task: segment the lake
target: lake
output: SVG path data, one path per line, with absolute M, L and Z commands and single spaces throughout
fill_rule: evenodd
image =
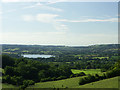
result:
M 54 57 L 56 56 L 50 55 L 45 55 L 33 54 L 28 54 L 24 55 L 20 55 L 27 58 L 47 58 Z

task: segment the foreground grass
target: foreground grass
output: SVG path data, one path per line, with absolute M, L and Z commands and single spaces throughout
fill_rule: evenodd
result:
M 76 78 L 72 78 L 61 80 L 55 81 L 43 82 L 37 83 L 33 86 L 28 87 L 31 88 L 68 88 L 66 87 L 71 88 L 74 87 L 72 88 L 79 86 L 78 81 L 79 83 L 79 78 L 81 77 L 74 77 Z
M 118 78 L 118 77 L 110 78 L 111 79 L 106 79 L 94 82 L 83 85 L 80 85 L 78 84 L 79 80 L 80 77 L 74 77 L 76 78 L 72 78 L 63 80 L 56 81 L 46 82 L 37 83 L 33 86 L 27 87 L 30 88 L 119 88 L 117 87 L 120 86 L 119 84 L 118 86 Z M 120 82 L 120 78 L 119 78 L 119 82 Z
M 95 73 L 100 74 L 101 73 L 101 69 L 83 69 L 83 70 L 71 69 L 72 73 L 77 74 L 77 73 L 84 72 L 86 74 L 97 74 Z
M 106 79 L 94 82 L 88 84 L 82 85 L 75 87 L 76 88 L 118 88 L 119 84 L 118 86 L 118 78 L 120 83 L 120 81 L 119 77 L 113 77 L 115 78 Z
M 3 83 L 2 84 L 2 88 L 19 88 L 16 86 L 11 84 Z
M 118 88 L 119 87 L 120 89 L 120 77 L 116 77 L 108 79 L 106 79 L 90 83 L 84 85 L 80 85 L 78 84 L 79 80 L 80 77 L 74 77 L 76 78 L 71 78 L 57 81 L 53 81 L 45 82 L 36 83 L 35 85 L 31 86 L 30 86 L 26 89 L 39 88 Z M 2 84 L 2 87 L 5 88 L 16 88 L 16 89 L 19 87 L 9 84 Z M 119 80 L 119 84 L 118 82 Z

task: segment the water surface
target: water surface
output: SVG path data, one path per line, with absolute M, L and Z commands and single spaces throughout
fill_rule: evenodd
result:
M 45 55 L 33 54 L 26 54 L 21 56 L 24 56 L 22 57 L 31 58 L 47 58 L 54 57 L 56 56 L 50 55 Z

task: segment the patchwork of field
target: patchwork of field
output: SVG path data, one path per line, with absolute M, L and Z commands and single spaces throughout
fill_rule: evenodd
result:
M 101 73 L 101 69 L 83 69 L 83 70 L 71 69 L 72 73 L 77 74 L 77 73 L 84 72 L 86 74 L 97 74 L 95 73 L 100 74 Z

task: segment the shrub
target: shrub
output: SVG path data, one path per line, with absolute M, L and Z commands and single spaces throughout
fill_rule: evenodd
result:
M 80 72 L 79 74 L 80 76 L 84 76 L 87 75 L 83 72 Z
M 56 81 L 56 77 L 54 77 L 50 79 L 53 81 Z
M 32 80 L 24 80 L 23 82 L 23 86 L 25 86 L 26 87 L 30 85 L 34 85 L 36 83 Z
M 79 85 L 81 85 L 85 84 L 85 79 L 84 78 L 80 78 L 79 83 Z
M 11 77 L 8 75 L 6 75 L 2 77 L 2 82 L 5 83 L 3 82 L 7 83 L 11 83 Z

